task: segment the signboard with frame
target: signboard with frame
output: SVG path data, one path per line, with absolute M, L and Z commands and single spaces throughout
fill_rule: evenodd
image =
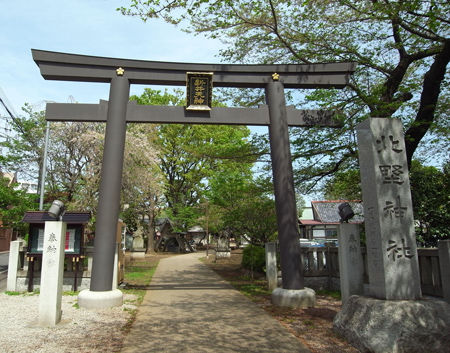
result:
M 65 254 L 80 254 L 82 245 L 81 237 L 82 233 L 82 225 L 68 225 L 65 238 Z M 31 254 L 42 254 L 43 249 L 44 233 L 44 224 L 30 224 L 29 241 L 29 247 L 28 252 Z
M 84 246 L 84 238 L 83 240 L 84 227 L 90 219 L 90 214 L 87 212 L 66 212 L 63 217 L 63 221 L 67 223 L 67 229 L 65 237 L 65 253 L 68 255 L 80 255 Z M 48 214 L 47 212 L 39 211 L 28 211 L 24 216 L 23 221 L 30 224 L 29 228 L 28 253 L 32 255 L 36 254 L 37 255 L 42 254 L 43 249 L 44 229 L 46 221 L 55 221 Z
M 186 102 L 187 100 L 186 110 L 203 111 L 210 111 L 212 103 L 212 84 L 213 72 L 186 72 L 187 96 Z

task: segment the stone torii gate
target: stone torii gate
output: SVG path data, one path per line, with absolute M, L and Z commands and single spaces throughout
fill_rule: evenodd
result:
M 284 88 L 344 88 L 355 69 L 355 63 L 333 63 L 298 65 L 244 65 L 176 63 L 120 59 L 53 52 L 32 49 L 33 58 L 45 79 L 52 80 L 110 83 L 109 101 L 102 101 L 98 104 L 65 104 L 53 103 L 47 104 L 46 119 L 50 121 L 89 121 L 106 122 L 105 140 L 95 238 L 93 263 L 90 290 L 81 292 L 79 298 L 80 306 L 95 308 L 122 305 L 122 294 L 112 288 L 112 284 L 116 227 L 119 213 L 121 181 L 126 127 L 126 122 L 210 124 L 262 125 L 269 126 L 269 131 L 282 275 L 283 290 L 304 290 L 294 187 L 288 131 L 288 126 L 314 126 L 335 127 L 339 124 L 333 120 L 334 112 L 311 110 L 298 110 L 292 107 L 286 107 Z M 265 88 L 266 104 L 257 108 L 213 108 L 203 111 L 189 110 L 184 107 L 162 106 L 141 106 L 129 101 L 130 84 L 186 86 L 186 75 L 191 72 L 212 74 L 213 86 L 220 87 Z

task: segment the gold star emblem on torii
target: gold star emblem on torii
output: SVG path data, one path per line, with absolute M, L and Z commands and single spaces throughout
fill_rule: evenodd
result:
M 123 76 L 123 75 L 125 71 L 122 67 L 120 67 L 116 69 L 116 74 L 119 76 Z

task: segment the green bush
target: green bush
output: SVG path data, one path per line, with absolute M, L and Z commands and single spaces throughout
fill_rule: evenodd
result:
M 265 269 L 265 248 L 258 246 L 252 245 L 248 245 L 250 246 L 245 247 L 243 251 L 242 266 L 247 269 L 252 270 L 256 272 L 264 273 Z

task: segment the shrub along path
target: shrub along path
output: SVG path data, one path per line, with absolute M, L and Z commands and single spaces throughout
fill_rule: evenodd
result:
M 277 321 L 235 289 L 198 259 L 204 256 L 203 252 L 165 258 L 160 261 L 144 299 L 138 311 L 136 319 L 125 340 L 122 352 L 257 352 L 311 352 Z

